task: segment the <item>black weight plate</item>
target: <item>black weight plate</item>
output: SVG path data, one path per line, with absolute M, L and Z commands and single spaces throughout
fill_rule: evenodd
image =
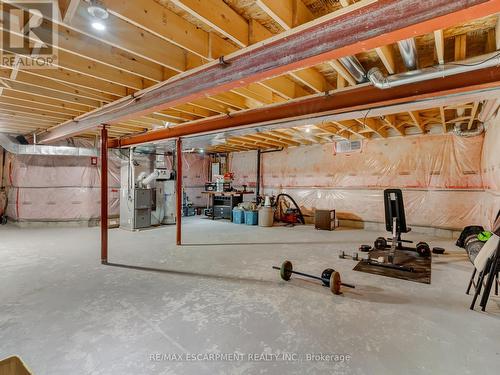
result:
M 436 254 L 443 254 L 445 253 L 445 249 L 440 247 L 434 247 L 432 250 L 433 253 Z
M 387 246 L 387 241 L 386 239 L 382 237 L 379 237 L 375 240 L 374 245 L 375 249 L 382 250 L 386 248 Z
M 361 245 L 359 248 L 360 251 L 363 252 L 368 252 L 373 248 L 369 245 Z
M 283 262 L 283 263 L 280 269 L 280 275 L 283 280 L 288 281 L 290 280 L 292 273 L 293 267 L 291 262 L 287 260 L 288 261 Z
M 431 251 L 429 246 L 427 243 L 423 242 L 419 242 L 416 246 L 416 250 L 419 256 L 424 257 L 428 257 L 431 255 Z
M 324 279 L 323 282 L 324 286 L 328 287 L 330 286 L 330 282 L 329 281 L 332 274 L 335 270 L 330 268 L 326 268 L 322 273 L 321 278 Z M 326 281 L 327 279 L 328 281 L 328 282 Z

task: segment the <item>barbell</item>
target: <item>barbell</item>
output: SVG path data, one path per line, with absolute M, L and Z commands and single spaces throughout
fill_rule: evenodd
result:
M 342 294 L 339 287 L 343 286 L 351 288 L 355 288 L 355 286 L 350 284 L 342 283 L 341 280 L 340 273 L 330 268 L 325 269 L 322 273 L 321 277 L 312 275 L 297 271 L 293 271 L 293 266 L 291 262 L 287 260 L 280 267 L 274 266 L 272 268 L 280 271 L 280 275 L 283 280 L 288 281 L 291 279 L 292 274 L 295 274 L 314 279 L 318 280 L 322 282 L 324 286 L 329 287 L 333 294 L 338 295 Z

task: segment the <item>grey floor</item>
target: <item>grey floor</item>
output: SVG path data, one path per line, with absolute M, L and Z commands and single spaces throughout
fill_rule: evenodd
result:
M 132 233 L 117 229 L 110 231 L 110 261 L 121 266 L 102 266 L 99 261 L 99 228 L 55 229 L 20 229 L 9 225 L 0 228 L 0 358 L 15 354 L 22 357 L 35 374 L 422 374 L 497 374 L 500 367 L 500 298 L 491 300 L 487 314 L 468 310 L 470 298 L 463 293 L 472 268 L 465 255 L 453 246 L 450 240 L 428 239 L 431 245 L 446 247 L 451 254 L 433 258 L 432 285 L 419 284 L 352 271 L 354 261 L 338 259 L 338 250 L 353 251 L 360 243 L 369 243 L 380 233 L 346 229 L 333 232 L 316 231 L 313 227 L 262 228 L 190 218 L 184 225 L 185 238 L 193 245 L 174 247 L 175 227 Z M 332 267 L 340 271 L 344 281 L 356 284 L 356 290 L 346 290 L 342 296 L 333 296 L 328 289 L 309 281 L 295 279 L 288 283 L 282 281 L 270 265 L 279 265 L 285 258 L 293 261 L 296 269 L 319 274 L 324 268 Z M 321 353 L 333 355 L 312 360 L 309 355 Z M 427 239 L 414 233 L 410 238 Z M 122 266 L 139 266 L 146 269 L 127 268 Z

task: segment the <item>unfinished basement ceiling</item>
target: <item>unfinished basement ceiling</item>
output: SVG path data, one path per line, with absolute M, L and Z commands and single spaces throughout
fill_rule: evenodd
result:
M 0 132 L 29 135 L 46 131 L 111 102 L 218 58 L 296 26 L 347 6 L 352 6 L 354 2 L 325 0 L 301 0 L 300 15 L 290 22 L 285 9 L 269 9 L 274 3 L 268 0 L 226 0 L 222 2 L 210 2 L 217 6 L 199 8 L 195 0 L 166 0 L 127 2 L 115 0 L 102 0 L 110 12 L 106 32 L 95 31 L 90 25 L 86 2 L 80 1 L 75 8 L 69 7 L 74 1 L 60 1 L 64 21 L 59 27 L 60 36 L 58 69 L 38 71 L 1 67 L 0 77 L 5 84 L 0 99 Z M 109 129 L 110 138 L 118 138 L 169 126 L 174 126 L 220 115 L 267 106 L 313 95 L 321 95 L 328 90 L 344 90 L 360 85 L 338 61 L 326 61 L 316 66 L 289 73 L 260 82 L 111 125 Z M 452 130 L 456 121 L 462 121 L 469 128 L 473 127 L 481 106 L 481 101 L 465 103 L 463 109 L 447 107 L 429 108 L 413 114 L 397 113 L 383 118 L 349 119 L 337 124 L 309 124 L 325 132 L 336 132 L 319 138 L 323 140 L 379 137 Z M 496 50 L 497 16 L 489 16 L 415 38 L 419 68 L 437 65 L 441 60 L 447 63 L 485 54 Z M 365 71 L 377 66 L 386 74 L 407 71 L 396 44 L 356 54 Z M 96 129 L 81 135 L 93 138 L 99 133 Z M 375 130 L 368 123 L 376 123 Z

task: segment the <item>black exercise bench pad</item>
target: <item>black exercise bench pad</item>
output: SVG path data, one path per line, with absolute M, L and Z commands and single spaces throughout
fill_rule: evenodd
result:
M 366 262 L 360 261 L 354 268 L 353 270 L 367 273 L 421 283 L 427 284 L 431 284 L 431 270 L 432 258 L 430 257 L 426 258 L 420 257 L 413 251 L 398 250 L 396 253 L 395 264 L 413 268 L 415 272 L 411 272 L 371 265 Z M 375 260 L 387 254 L 388 250 L 372 250 L 370 253 L 370 257 Z

